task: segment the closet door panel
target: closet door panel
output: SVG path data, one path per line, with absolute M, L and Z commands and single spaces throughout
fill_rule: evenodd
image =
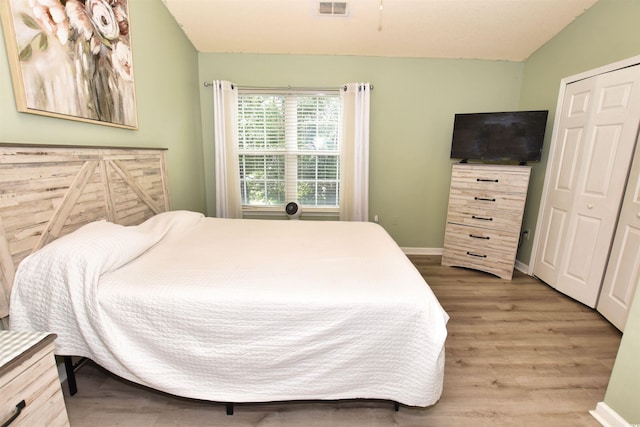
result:
M 601 221 L 587 216 L 577 216 L 574 222 L 574 227 L 570 230 L 568 239 L 570 243 L 568 250 L 572 255 L 568 260 L 563 276 L 567 280 L 573 281 L 572 286 L 581 287 L 588 286 L 589 273 L 596 248 L 598 231 L 601 229 Z
M 564 229 L 566 222 L 567 212 L 561 209 L 553 208 L 551 210 L 550 217 L 544 238 L 547 243 L 542 249 L 540 255 L 540 262 L 541 266 L 545 266 L 548 270 L 554 271 L 558 269 L 558 263 L 561 251 L 560 247 L 563 242 L 563 239 L 553 239 L 552 236 L 563 234 L 564 236 Z
M 592 198 L 602 200 L 607 198 L 611 190 L 611 178 L 615 176 L 614 168 L 616 164 L 616 155 L 620 149 L 620 140 L 623 129 L 621 124 L 611 125 L 599 126 L 594 129 L 594 141 L 588 154 L 588 165 L 586 173 L 586 180 L 584 189 L 581 195 L 587 198 Z M 619 192 L 618 187 L 613 190 Z
M 567 247 L 565 267 L 558 277 L 556 288 L 562 292 L 575 298 L 591 307 L 595 307 L 607 260 L 611 239 L 615 226 L 628 164 L 619 153 L 629 153 L 633 146 L 622 146 L 620 140 L 623 133 L 623 127 L 620 123 L 593 127 L 590 131 L 591 139 L 585 148 L 583 178 L 576 190 L 569 222 L 567 240 L 572 243 Z M 602 93 L 602 98 L 606 98 L 606 93 Z
M 561 120 L 552 150 L 551 164 L 549 165 L 551 182 L 547 183 L 544 205 L 542 211 L 540 239 L 534 262 L 534 274 L 555 288 L 566 251 L 566 238 L 568 234 L 569 214 L 572 208 L 582 167 L 583 146 L 587 128 L 595 86 L 595 79 L 586 79 L 567 86 L 561 113 Z
M 640 148 L 636 147 L 634 158 L 621 211 L 608 265 L 597 307 L 598 311 L 620 330 L 624 330 L 631 302 L 640 282 Z
M 558 147 L 559 154 L 557 172 L 553 178 L 553 190 L 550 194 L 551 207 L 548 214 L 544 238 L 545 245 L 540 254 L 540 260 L 536 274 L 544 280 L 556 280 L 556 274 L 559 270 L 558 261 L 565 245 L 565 239 L 557 239 L 553 236 L 567 235 L 567 215 L 571 205 L 576 185 L 576 178 L 578 171 L 578 164 L 579 150 L 584 128 L 580 126 L 565 130 L 564 135 Z
M 598 302 L 597 310 L 620 330 L 624 331 L 629 309 L 640 280 L 640 227 L 624 226 L 617 235 L 617 240 L 612 253 L 603 285 L 602 293 Z
M 565 134 L 560 149 L 560 154 L 559 165 L 554 187 L 555 191 L 563 191 L 567 194 L 571 194 L 575 188 L 576 177 L 578 172 L 578 167 L 577 163 L 580 145 L 582 138 L 584 128 L 578 128 L 566 129 Z

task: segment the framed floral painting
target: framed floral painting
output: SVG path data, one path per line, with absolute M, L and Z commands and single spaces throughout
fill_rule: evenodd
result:
M 137 129 L 137 115 L 130 35 L 128 0 L 0 0 L 2 22 L 18 111 L 133 129 Z

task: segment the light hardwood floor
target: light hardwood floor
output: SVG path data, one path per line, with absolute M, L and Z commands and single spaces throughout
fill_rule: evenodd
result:
M 72 426 L 286 426 L 527 426 L 600 426 L 588 412 L 603 398 L 622 334 L 596 312 L 564 296 L 533 278 L 516 272 L 511 282 L 487 274 L 463 269 L 441 266 L 438 256 L 412 256 L 411 259 L 425 278 L 449 315 L 444 391 L 439 402 L 430 408 L 402 407 L 395 413 L 392 403 L 372 401 L 302 402 L 236 405 L 235 416 L 226 416 L 224 405 L 169 396 L 122 381 L 88 363 L 77 374 L 79 390 L 77 395 L 70 398 L 64 385 L 66 405 Z

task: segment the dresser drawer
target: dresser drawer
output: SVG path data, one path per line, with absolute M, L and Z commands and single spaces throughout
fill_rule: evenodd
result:
M 11 427 L 20 426 L 68 426 L 68 420 L 53 352 L 53 340 L 46 345 L 36 351 L 31 351 L 15 364 L 2 372 L 0 379 L 0 422 L 4 423 L 15 414 L 17 405 L 24 400 L 24 407 L 16 418 L 11 424 Z
M 506 257 L 514 256 L 518 241 L 518 236 L 511 233 L 466 226 L 448 223 L 445 232 L 445 247 L 452 247 L 460 250 L 469 251 L 478 255 L 485 255 L 489 253 L 501 254 Z
M 513 276 L 513 269 L 514 261 L 508 261 L 498 257 L 489 255 L 487 258 L 477 258 L 470 255 L 465 251 L 460 251 L 452 249 L 446 249 L 443 254 L 442 261 L 442 265 L 447 266 L 468 268 L 489 273 L 506 280 L 511 280 Z
M 468 190 L 472 192 L 507 193 L 513 193 L 526 194 L 528 187 L 530 167 L 526 166 L 503 166 L 499 168 L 489 165 L 473 165 L 455 164 L 452 169 L 451 188 Z
M 507 233 L 457 225 L 449 223 L 446 228 L 445 237 L 445 243 L 442 261 L 442 265 L 467 267 L 491 273 L 505 279 L 511 279 L 518 241 L 517 237 L 512 233 Z
M 502 211 L 489 208 L 485 209 L 475 208 L 463 205 L 450 210 L 448 214 L 447 221 L 451 223 L 470 226 L 499 231 L 507 231 L 519 235 L 522 219 L 522 211 L 518 212 L 514 211 Z

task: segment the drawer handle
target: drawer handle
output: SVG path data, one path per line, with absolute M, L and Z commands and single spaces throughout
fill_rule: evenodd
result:
M 6 427 L 8 426 L 14 421 L 18 418 L 22 411 L 26 406 L 25 400 L 21 400 L 16 406 L 16 409 L 14 414 L 6 421 L 3 423 L 1 427 Z
M 479 236 L 471 234 L 469 234 L 469 237 L 479 239 L 489 240 L 491 238 L 488 236 Z
M 491 221 L 494 219 L 490 217 L 489 218 L 485 217 L 481 217 L 474 215 L 472 215 L 472 219 L 487 221 Z
M 492 182 L 497 183 L 500 181 L 497 179 L 485 179 L 477 178 L 477 182 Z
M 477 197 L 477 196 L 473 198 L 478 201 L 485 201 L 494 202 L 497 200 L 494 198 L 489 198 Z
M 481 258 L 487 258 L 487 255 L 483 255 L 472 253 L 468 251 L 467 250 L 467 255 Z

